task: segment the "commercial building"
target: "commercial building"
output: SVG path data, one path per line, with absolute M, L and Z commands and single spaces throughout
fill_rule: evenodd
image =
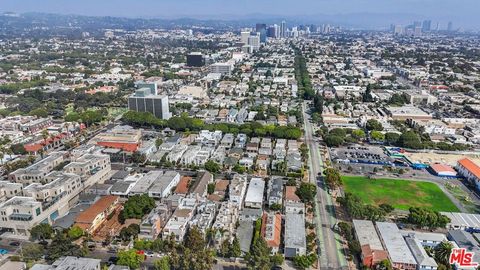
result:
M 287 258 L 292 258 L 296 256 L 305 255 L 306 253 L 306 243 L 305 222 L 305 218 L 304 214 L 288 213 L 285 216 L 285 225 L 284 248 L 284 256 Z
M 55 167 L 59 165 L 65 161 L 66 152 L 52 152 L 45 158 L 25 168 L 19 169 L 9 174 L 8 179 L 14 182 L 24 184 L 30 184 L 34 182 L 41 182 L 49 172 L 51 172 Z
M 69 256 L 65 257 L 62 257 L 56 260 L 52 265 L 36 264 L 31 267 L 30 270 L 98 270 L 102 269 L 101 266 L 101 259 L 84 258 Z
M 467 252 L 472 252 L 473 254 L 472 262 L 480 262 L 480 248 L 479 246 L 480 244 L 471 233 L 468 232 L 463 230 L 450 230 L 447 236 L 448 240 L 455 242 L 458 247 L 460 248 L 464 248 L 469 251 Z M 467 269 L 465 268 L 460 268 L 463 269 Z
M 83 212 L 79 214 L 75 220 L 74 226 L 78 226 L 87 233 L 92 234 L 96 232 L 99 228 L 107 219 L 118 207 L 119 197 L 111 195 L 107 195 L 102 197 L 90 207 Z
M 467 158 L 465 158 L 458 161 L 457 164 L 456 168 L 459 174 L 460 175 L 469 181 L 473 184 L 480 190 L 480 166 L 471 160 Z
M 205 65 L 205 59 L 202 53 L 198 52 L 193 52 L 189 54 L 188 54 L 186 58 L 187 58 L 187 66 L 190 67 L 201 67 Z
M 440 177 L 455 177 L 457 176 L 457 172 L 451 167 L 447 165 L 443 164 L 431 164 L 429 168 L 432 173 Z
M 169 109 L 169 101 L 168 96 L 164 95 L 158 95 L 152 94 L 150 88 L 142 88 L 137 90 L 134 94 L 129 97 L 128 102 L 128 106 L 129 110 L 140 112 L 148 112 L 152 113 L 156 117 L 162 119 L 169 119 L 171 116 Z
M 263 202 L 263 197 L 265 185 L 265 181 L 263 179 L 259 178 L 252 178 L 250 181 L 245 199 L 245 207 L 254 208 L 262 208 Z
M 115 128 L 105 132 L 103 132 L 95 136 L 90 142 L 107 148 L 111 148 L 120 149 L 129 152 L 133 152 L 137 151 L 141 144 L 142 140 L 142 135 L 141 130 L 130 128 L 116 126 Z
M 224 75 L 230 75 L 233 69 L 233 64 L 228 62 L 226 63 L 217 63 L 210 65 L 209 69 L 210 73 L 216 73 Z
M 447 228 L 454 230 L 463 230 L 476 231 L 480 231 L 480 215 L 478 214 L 461 213 L 449 212 L 442 212 L 440 213 L 446 216 L 450 219 L 450 221 L 447 225 Z
M 409 106 L 395 107 L 391 106 L 393 107 L 387 107 L 386 109 L 389 115 L 395 120 L 403 120 L 403 121 L 408 119 L 416 121 L 428 121 L 433 119 L 432 115 L 425 112 L 419 108 L 413 106 Z
M 417 266 L 417 263 L 405 241 L 400 231 L 395 223 L 381 222 L 377 222 L 376 225 L 379 233 L 381 237 L 382 243 L 388 252 L 393 268 L 395 269 L 416 270 Z
M 150 197 L 157 198 L 164 198 L 168 196 L 172 191 L 175 186 L 179 183 L 180 179 L 180 175 L 178 172 L 172 171 L 166 171 L 166 172 L 155 180 L 153 184 L 148 190 L 148 194 Z M 149 172 L 150 173 L 153 171 Z
M 406 235 L 405 240 L 413 255 L 417 264 L 417 269 L 420 270 L 436 270 L 437 268 L 437 264 L 433 258 L 428 255 L 418 239 L 416 239 L 413 234 L 412 236 L 407 236 Z
M 362 264 L 369 267 L 373 269 L 377 264 L 386 259 L 388 259 L 388 253 L 384 249 L 381 242 L 374 225 L 372 221 L 366 220 L 353 220 L 353 224 L 355 231 L 356 237 L 360 244 L 361 248 L 361 254 Z

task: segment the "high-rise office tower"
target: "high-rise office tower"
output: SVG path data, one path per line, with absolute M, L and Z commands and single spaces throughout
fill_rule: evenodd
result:
M 422 27 L 422 31 L 424 32 L 428 32 L 431 31 L 431 20 L 427 20 L 423 21 Z
M 129 97 L 128 102 L 128 106 L 129 110 L 140 112 L 148 112 L 152 113 L 156 117 L 162 119 L 168 120 L 171 116 L 169 110 L 169 105 L 168 96 L 164 95 L 159 95 L 153 94 L 150 88 L 144 87 L 137 90 L 134 94 Z
M 453 24 L 450 20 L 450 22 L 448 22 L 447 31 L 451 32 L 452 30 L 453 32 Z
M 260 48 L 261 38 L 260 33 L 256 33 L 255 35 L 250 35 L 248 38 L 248 45 L 251 46 L 253 52 L 259 49 Z
M 267 25 L 265 24 L 257 23 L 256 26 L 256 32 L 259 33 L 260 33 L 260 42 L 265 43 L 267 38 Z
M 277 38 L 277 30 L 278 26 L 277 25 L 273 25 L 268 28 L 267 35 L 268 38 Z
M 280 37 L 286 37 L 286 30 L 287 32 L 286 22 L 284 21 L 281 22 L 280 31 Z
M 246 44 L 248 43 L 248 39 L 251 33 L 251 31 L 241 31 L 241 43 Z
M 205 60 L 203 55 L 199 52 L 193 52 L 187 55 L 187 66 L 192 67 L 201 67 L 205 65 Z

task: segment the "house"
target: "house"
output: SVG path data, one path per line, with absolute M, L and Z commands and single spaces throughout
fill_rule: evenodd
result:
M 280 245 L 281 241 L 282 218 L 281 214 L 277 213 L 276 214 L 264 212 L 262 219 L 261 235 L 265 240 L 268 246 L 271 250 L 272 254 L 276 254 L 279 250 Z
M 250 181 L 245 199 L 245 207 L 254 208 L 262 208 L 263 202 L 263 197 L 265 185 L 265 181 L 263 179 L 259 178 L 252 178 Z
M 268 196 L 267 194 L 268 200 L 268 205 L 271 206 L 275 204 L 280 205 L 282 205 L 283 197 L 283 180 L 284 179 L 276 177 L 278 178 L 274 178 L 269 181 L 268 190 Z
M 287 154 L 286 159 L 287 166 L 287 170 L 291 172 L 299 172 L 301 171 L 303 167 L 302 158 L 300 153 L 296 152 L 297 153 L 293 153 Z
M 285 225 L 284 248 L 284 256 L 287 258 L 292 258 L 298 256 L 305 255 L 307 247 L 306 241 L 305 222 L 305 218 L 304 214 L 287 213 L 285 216 Z
M 212 229 L 214 229 L 218 232 L 215 236 L 215 241 L 218 247 L 223 241 L 233 241 L 234 233 L 236 229 L 236 224 L 238 220 L 239 212 L 240 205 L 234 202 L 230 201 L 226 201 L 221 203 L 217 216 L 213 225 L 212 224 Z M 223 233 L 219 232 L 223 231 Z
M 248 138 L 246 134 L 240 133 L 238 133 L 235 139 L 234 146 L 242 149 L 246 146 L 247 140 Z
M 215 203 L 213 202 L 206 202 L 199 204 L 196 211 L 196 214 L 191 221 L 190 220 L 189 226 L 196 226 L 202 233 L 206 234 L 208 229 L 211 227 L 214 221 L 214 216 L 215 218 L 217 208 Z
M 285 203 L 294 202 L 292 203 L 297 203 L 301 202 L 300 198 L 296 195 L 296 190 L 298 189 L 294 186 L 286 186 L 285 189 Z
M 206 171 L 203 171 L 199 172 L 198 177 L 194 185 L 192 186 L 190 194 L 197 197 L 197 199 L 199 199 L 206 198 L 207 194 L 207 188 L 209 183 L 213 182 L 213 176 L 210 172 Z
M 144 239 L 153 240 L 157 238 L 168 219 L 170 215 L 170 212 L 165 204 L 161 204 L 152 209 L 151 211 L 147 216 L 143 218 L 140 224 L 140 231 L 138 235 L 138 239 Z
M 208 198 L 206 199 L 213 201 L 218 202 L 222 201 L 225 197 L 230 181 L 226 180 L 218 179 L 215 183 L 215 188 L 213 194 L 208 195 Z
M 76 217 L 74 226 L 78 226 L 79 227 L 86 232 L 90 234 L 94 234 L 95 232 L 109 217 L 119 206 L 119 196 L 108 195 L 101 198 L 90 207 Z
M 243 200 L 246 192 L 247 186 L 247 178 L 245 175 L 235 174 L 233 178 L 230 182 L 229 189 L 229 201 L 240 206 L 243 205 Z
M 233 145 L 235 138 L 233 134 L 231 133 L 226 133 L 220 142 L 220 145 L 224 147 L 227 150 L 229 150 Z
M 178 206 L 168 221 L 163 229 L 162 234 L 162 238 L 167 239 L 172 234 L 174 235 L 177 242 L 182 242 L 188 228 L 188 224 L 193 217 L 197 206 L 197 200 L 193 198 L 183 198 Z

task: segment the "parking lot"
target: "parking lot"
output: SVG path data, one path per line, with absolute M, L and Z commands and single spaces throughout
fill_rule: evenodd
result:
M 331 159 L 340 163 L 361 163 L 368 164 L 389 165 L 394 165 L 394 160 L 385 154 L 383 149 L 381 147 L 369 146 L 352 145 L 333 149 L 331 149 Z

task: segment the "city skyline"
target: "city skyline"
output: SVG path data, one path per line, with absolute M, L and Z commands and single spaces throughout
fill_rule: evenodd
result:
M 440 22 L 445 25 L 452 20 L 457 27 L 469 29 L 480 29 L 480 22 L 475 11 L 480 9 L 480 4 L 473 0 L 464 0 L 460 6 L 455 0 L 442 0 L 438 1 L 428 0 L 417 1 L 411 0 L 402 1 L 392 0 L 383 1 L 375 0 L 347 0 L 340 3 L 327 0 L 312 1 L 308 0 L 299 0 L 294 3 L 289 0 L 265 0 L 261 1 L 243 0 L 227 4 L 219 0 L 205 0 L 199 4 L 192 0 L 177 1 L 167 0 L 162 1 L 142 0 L 138 1 L 124 0 L 115 1 L 109 0 L 98 2 L 91 0 L 87 0 L 79 2 L 55 0 L 36 1 L 30 0 L 20 1 L 4 0 L 0 11 L 5 12 L 9 11 L 21 13 L 32 12 L 102 16 L 160 18 L 174 19 L 179 18 L 214 19 L 226 20 L 249 19 L 284 17 L 291 19 L 299 19 L 308 22 L 331 21 L 348 25 L 368 27 L 372 26 L 387 25 L 391 23 L 400 24 L 413 20 L 429 19 Z

